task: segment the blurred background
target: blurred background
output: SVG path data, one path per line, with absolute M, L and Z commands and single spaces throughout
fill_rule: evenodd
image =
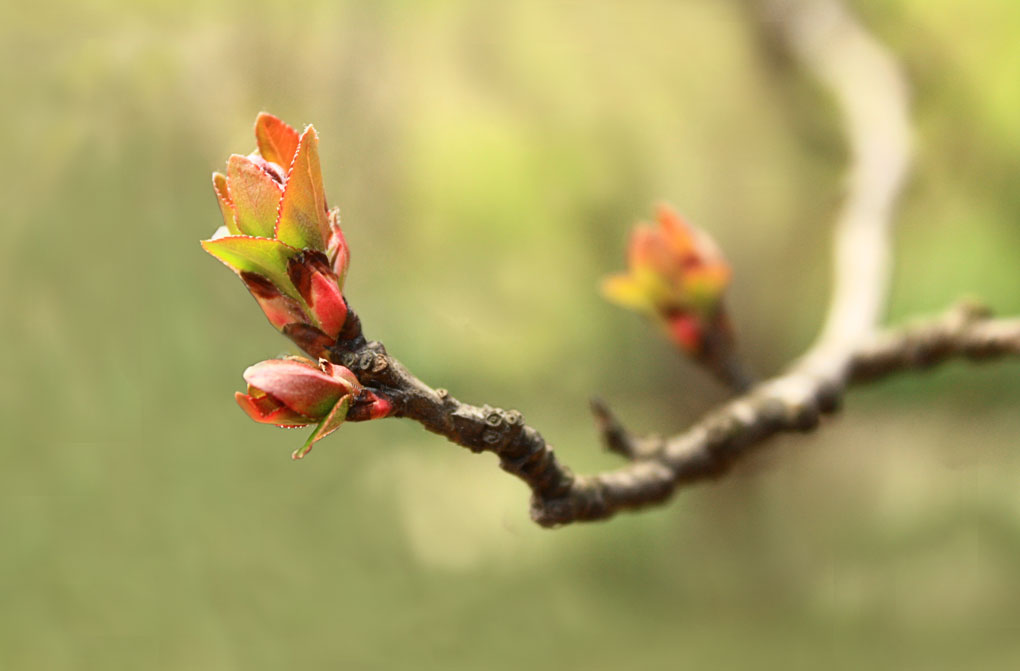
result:
M 38 1 L 0 5 L 2 179 L 0 415 L 0 668 L 7 669 L 509 669 L 678 667 L 1008 669 L 1020 664 L 1020 362 L 946 368 L 853 391 L 842 414 L 818 435 L 779 439 L 723 481 L 685 491 L 665 507 L 596 524 L 541 531 L 527 519 L 527 489 L 494 464 L 399 420 L 344 426 L 299 464 L 288 459 L 304 435 L 251 423 L 232 402 L 245 366 L 289 351 L 238 281 L 198 245 L 220 222 L 209 176 L 232 153 L 253 150 L 252 122 L 260 109 L 320 130 L 327 197 L 341 207 L 354 261 L 345 291 L 373 336 L 424 379 L 467 401 L 519 408 L 576 471 L 617 466 L 600 450 L 586 408 L 589 395 L 599 393 L 638 431 L 679 431 L 725 396 L 712 380 L 677 356 L 642 320 L 599 299 L 599 277 L 622 268 L 626 229 L 664 199 L 714 235 L 736 267 L 731 309 L 753 368 L 773 374 L 809 343 L 822 319 L 828 290 L 830 227 L 841 196 L 846 150 L 832 102 L 796 65 L 770 48 L 741 0 L 577 2 L 368 1 L 364 2 Z M 961 296 L 981 296 L 1002 313 L 1020 313 L 1020 4 L 1001 0 L 855 0 L 850 7 L 901 59 L 913 87 L 918 162 L 898 216 L 891 321 L 940 310 Z

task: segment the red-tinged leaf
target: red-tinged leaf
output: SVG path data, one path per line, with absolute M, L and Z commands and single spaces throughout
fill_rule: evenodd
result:
M 336 343 L 336 338 L 329 336 L 316 327 L 306 323 L 293 323 L 283 327 L 283 333 L 288 337 L 304 351 L 313 357 L 324 358 L 328 356 L 330 347 Z
M 337 337 L 346 319 L 347 309 L 337 279 L 330 266 L 327 256 L 321 252 L 306 250 L 299 256 L 290 261 L 288 271 L 291 282 L 305 301 L 320 328 L 333 338 Z
M 315 420 L 305 417 L 281 404 L 270 397 L 265 395 L 250 395 L 235 391 L 235 400 L 250 418 L 257 422 L 289 428 L 303 426 L 314 423 Z
M 292 459 L 297 460 L 304 458 L 312 448 L 315 443 L 336 430 L 342 425 L 346 418 L 348 410 L 350 406 L 350 396 L 348 395 L 343 398 L 323 420 L 319 424 L 315 431 L 309 436 L 304 445 L 292 454 Z
M 234 154 L 228 161 L 227 184 L 237 221 L 237 226 L 242 234 L 263 237 L 274 237 L 275 224 L 282 194 L 281 188 L 271 175 L 249 158 Z
M 346 367 L 332 363 L 325 359 L 320 359 L 319 365 L 322 370 L 333 377 L 341 380 L 346 383 L 352 392 L 356 392 L 361 390 L 362 386 L 354 373 Z
M 393 405 L 390 400 L 378 395 L 371 405 L 371 413 L 372 419 L 380 419 L 388 416 L 393 410 Z
M 260 275 L 246 271 L 241 271 L 240 276 L 272 325 L 282 331 L 286 326 L 296 323 L 306 323 L 311 320 L 298 301 L 281 293 L 272 282 Z
M 318 137 L 314 127 L 309 126 L 302 135 L 288 174 L 276 224 L 275 237 L 295 247 L 325 252 L 329 233 L 328 217 L 318 152 Z
M 225 226 L 230 233 L 236 235 L 241 233 L 235 220 L 233 207 L 231 203 L 228 189 L 226 176 L 222 173 L 214 172 L 212 176 L 213 184 Z
M 348 309 L 334 275 L 331 272 L 328 276 L 320 274 L 313 275 L 311 285 L 312 302 L 308 306 L 324 332 L 334 338 L 338 336 L 346 320 Z
M 288 265 L 288 276 L 292 285 L 293 285 L 300 296 L 307 302 L 311 300 L 311 278 L 315 271 L 313 265 L 315 261 L 314 257 L 308 256 L 317 252 L 301 251 L 301 254 L 289 260 Z
M 370 419 L 380 419 L 386 417 L 393 410 L 393 406 L 390 400 L 384 397 L 369 391 L 366 393 L 371 400 L 369 406 L 369 413 Z
M 255 133 L 259 151 L 262 157 L 282 167 L 284 171 L 288 170 L 298 147 L 299 135 L 296 130 L 272 114 L 263 112 L 258 115 L 255 125 Z
M 248 272 L 264 276 L 285 294 L 295 299 L 300 299 L 287 274 L 287 267 L 290 259 L 300 254 L 299 250 L 273 239 L 240 235 L 202 241 L 203 248 L 237 273 Z
M 304 416 L 319 420 L 326 416 L 341 397 L 349 392 L 347 384 L 323 372 L 316 366 L 289 359 L 274 359 L 260 362 L 246 369 L 242 375 L 250 387 L 261 391 L 292 410 Z
M 390 399 L 375 393 L 368 389 L 362 387 L 359 393 L 353 394 L 353 400 L 347 415 L 347 421 L 367 421 L 384 418 L 390 415 L 394 409 L 393 403 Z

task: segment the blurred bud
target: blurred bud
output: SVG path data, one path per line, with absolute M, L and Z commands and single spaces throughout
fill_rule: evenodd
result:
M 336 430 L 347 419 L 358 420 L 377 419 L 387 416 L 392 409 L 389 401 L 364 388 L 350 370 L 322 359 L 318 364 L 306 359 L 295 357 L 260 362 L 246 369 L 243 376 L 248 385 L 247 393 L 235 392 L 236 403 L 255 421 L 285 427 L 293 427 L 317 424 L 316 429 L 301 448 L 293 453 L 293 459 L 300 459 L 310 451 L 314 443 Z
M 667 337 L 684 353 L 733 386 L 743 388 L 749 384 L 735 355 L 734 338 L 723 300 L 731 275 L 730 269 L 714 241 L 704 232 L 689 225 L 667 205 L 658 208 L 657 226 L 641 224 L 632 231 L 628 252 L 628 273 L 610 276 L 603 281 L 602 290 L 606 298 L 624 307 L 638 311 L 658 323 Z
M 349 262 L 349 251 L 340 229 L 338 212 L 327 210 L 318 155 L 318 135 L 311 125 L 301 134 L 274 116 L 264 113 L 257 117 L 255 129 L 258 151 L 248 156 L 232 155 L 228 161 L 226 174 L 214 173 L 213 184 L 224 222 L 212 239 L 203 241 L 202 247 L 238 274 L 274 326 L 287 334 L 289 325 L 301 325 L 305 342 L 335 341 L 346 319 L 347 307 L 341 293 Z M 324 338 L 308 338 L 308 328 L 321 332 Z

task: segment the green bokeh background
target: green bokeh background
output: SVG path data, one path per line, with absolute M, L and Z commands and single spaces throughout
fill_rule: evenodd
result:
M 598 448 L 585 405 L 590 393 L 602 394 L 639 431 L 678 431 L 723 397 L 720 388 L 675 355 L 640 320 L 601 301 L 595 290 L 600 276 L 621 267 L 625 230 L 664 198 L 715 235 L 737 269 L 730 300 L 748 359 L 762 373 L 774 372 L 809 343 L 822 317 L 828 288 L 828 242 L 847 155 L 833 106 L 802 72 L 767 48 L 739 0 L 603 2 L 243 2 L 38 1 L 0 6 L 2 197 L 0 381 L 0 669 L 370 669 L 735 668 L 1013 669 L 1020 663 L 1020 366 L 1015 361 L 976 369 L 961 364 L 852 393 L 845 413 L 818 435 L 780 439 L 723 481 L 687 491 L 665 508 L 547 532 L 529 523 L 525 486 L 499 472 L 492 457 L 471 455 L 406 422 L 347 425 L 297 465 L 287 457 L 303 436 L 250 423 L 232 402 L 244 366 L 289 351 L 236 279 L 198 247 L 220 220 L 208 176 L 230 153 L 251 151 L 253 116 L 262 109 L 320 129 L 327 196 L 341 208 L 354 259 L 346 291 L 369 331 L 424 379 L 466 400 L 519 408 L 577 471 L 615 466 Z M 918 163 L 898 217 L 892 320 L 938 310 L 963 295 L 981 296 L 1003 313 L 1020 313 L 1020 3 L 1004 0 L 858 0 L 852 6 L 902 60 L 912 84 Z

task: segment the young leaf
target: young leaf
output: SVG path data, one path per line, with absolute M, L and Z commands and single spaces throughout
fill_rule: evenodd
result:
M 330 434 L 339 428 L 345 420 L 350 406 L 350 395 L 346 395 L 318 425 L 315 431 L 309 436 L 304 445 L 292 454 L 292 459 L 297 460 L 302 459 L 311 450 L 314 443 Z
M 288 171 L 299 143 L 299 135 L 292 127 L 273 115 L 263 112 L 258 115 L 255 125 L 255 133 L 259 152 L 264 159 L 280 166 L 285 173 Z
M 243 272 L 251 272 L 267 278 L 282 292 L 292 298 L 300 300 L 300 297 L 290 281 L 287 271 L 289 260 L 302 252 L 277 240 L 243 235 L 223 237 L 213 240 L 206 240 L 201 243 L 204 249 L 239 274 Z
M 234 154 L 228 161 L 227 183 L 237 220 L 237 226 L 242 234 L 261 237 L 272 237 L 282 193 L 280 187 L 269 174 L 249 158 Z
M 222 173 L 214 172 L 212 177 L 214 188 L 220 208 L 224 223 L 224 225 L 230 234 L 236 235 L 241 233 L 235 220 L 234 211 L 231 201 L 228 189 L 226 176 Z
M 318 152 L 318 137 L 314 127 L 309 126 L 302 135 L 288 174 L 275 231 L 275 237 L 292 246 L 325 252 L 329 234 L 329 225 Z

